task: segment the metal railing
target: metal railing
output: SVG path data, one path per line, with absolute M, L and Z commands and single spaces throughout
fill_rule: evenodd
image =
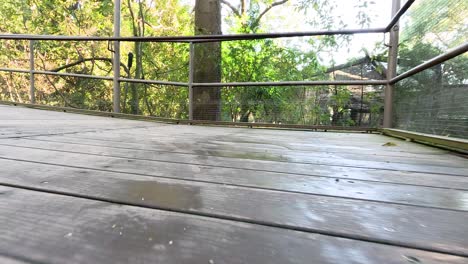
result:
M 120 37 L 120 1 L 116 0 L 115 4 L 114 27 L 114 37 L 64 36 L 40 35 L 6 34 L 0 34 L 0 40 L 28 40 L 30 44 L 30 69 L 20 69 L 0 68 L 0 71 L 30 74 L 30 89 L 29 94 L 31 103 L 35 104 L 35 92 L 34 75 L 38 74 L 77 77 L 113 81 L 113 112 L 120 113 L 120 83 L 124 82 L 165 85 L 180 87 L 187 87 L 189 91 L 189 120 L 193 120 L 193 87 L 257 86 L 307 86 L 330 85 L 386 85 L 385 103 L 384 110 L 384 127 L 391 127 L 392 114 L 391 109 L 393 85 L 399 81 L 456 56 L 468 51 L 468 43 L 463 44 L 400 75 L 396 76 L 396 66 L 398 42 L 398 23 L 400 19 L 416 0 L 408 0 L 403 7 L 399 7 L 399 0 L 393 0 L 392 19 L 385 28 L 362 29 L 348 29 L 328 31 L 319 31 L 276 33 L 219 35 L 175 36 L 143 37 Z M 291 81 L 269 82 L 233 82 L 225 83 L 221 82 L 205 83 L 194 82 L 193 78 L 194 68 L 194 45 L 198 43 L 281 38 L 334 35 L 365 34 L 370 33 L 390 33 L 389 58 L 389 65 L 387 71 L 394 74 L 387 74 L 387 80 L 350 80 L 328 81 Z M 161 42 L 186 43 L 190 44 L 188 82 L 179 82 L 125 78 L 120 76 L 120 42 Z M 114 43 L 113 77 L 70 73 L 64 73 L 49 71 L 34 70 L 34 41 L 105 41 Z

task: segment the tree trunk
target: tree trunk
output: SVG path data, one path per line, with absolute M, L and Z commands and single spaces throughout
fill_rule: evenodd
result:
M 142 42 L 136 42 L 135 44 L 135 48 L 134 53 L 135 51 L 136 67 L 134 79 L 142 79 L 143 62 L 142 61 L 143 54 L 142 49 Z M 139 114 L 139 100 L 138 89 L 141 87 L 140 84 L 134 83 L 132 83 L 131 86 L 132 103 L 131 104 L 131 113 L 134 114 Z
M 221 45 L 218 41 L 212 43 L 201 43 L 195 45 L 194 54 L 194 82 L 221 82 Z M 196 120 L 219 120 L 221 108 L 220 102 L 221 96 L 221 87 L 193 87 L 193 118 Z M 220 0 L 196 0 L 195 9 L 195 35 L 216 35 L 221 34 L 221 19 Z
M 133 36 L 138 37 L 143 37 L 145 34 L 144 19 L 143 4 L 140 0 L 138 3 L 138 12 L 136 15 L 133 10 L 131 1 L 127 0 L 127 3 L 132 21 Z M 135 76 L 133 77 L 136 79 L 141 79 L 143 74 L 143 69 L 142 58 L 143 54 L 142 49 L 143 42 L 134 42 L 134 52 L 136 64 Z M 130 109 L 132 114 L 139 114 L 139 99 L 138 90 L 140 86 L 138 83 L 130 83 L 131 91 L 131 95 L 132 99 Z M 126 87 L 125 98 L 127 94 L 128 90 Z M 130 66 L 129 71 L 130 73 Z

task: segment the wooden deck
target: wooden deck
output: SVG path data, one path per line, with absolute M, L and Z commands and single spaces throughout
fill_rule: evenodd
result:
M 443 150 L 375 134 L 318 132 L 177 125 L 125 120 L 0 105 L 0 263 L 277 263 L 468 263 L 468 163 L 466 159 Z

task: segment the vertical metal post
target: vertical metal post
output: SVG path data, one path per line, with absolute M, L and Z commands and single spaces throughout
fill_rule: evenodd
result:
M 188 82 L 189 96 L 189 120 L 193 120 L 194 101 L 193 98 L 193 89 L 194 69 L 194 58 L 195 60 L 194 51 L 194 45 L 196 45 L 192 42 L 190 42 L 189 55 L 189 78 Z
M 113 67 L 113 111 L 119 114 L 120 110 L 120 84 L 119 80 L 120 76 L 120 41 L 114 41 Z M 114 0 L 114 37 L 120 37 L 121 12 L 121 0 Z
M 35 60 L 34 51 L 34 40 L 30 40 L 29 43 L 29 53 L 30 73 L 30 81 L 29 79 L 30 84 L 30 88 L 29 92 L 30 102 L 31 104 L 35 104 L 35 80 L 34 76 L 35 64 L 34 58 Z
M 396 76 L 397 64 L 398 55 L 399 33 L 399 21 L 390 29 L 389 51 L 388 56 L 387 79 L 388 81 Z M 394 85 L 387 84 L 385 88 L 384 107 L 384 115 L 383 128 L 391 128 L 393 119 L 393 101 Z M 398 12 L 400 8 L 401 0 L 392 0 L 392 17 Z

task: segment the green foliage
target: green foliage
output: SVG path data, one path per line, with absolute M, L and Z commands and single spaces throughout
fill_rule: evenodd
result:
M 346 87 L 227 87 L 222 89 L 222 120 L 314 124 L 327 124 L 354 125 L 347 117 L 351 94 Z M 348 37 L 325 36 L 309 42 L 310 46 L 315 48 L 315 53 L 296 47 L 292 47 L 282 40 L 234 41 L 222 43 L 222 81 L 227 82 L 249 82 L 301 80 L 322 80 L 330 78 L 325 67 L 318 62 L 316 51 L 335 48 L 349 41 Z M 100 36 L 112 36 L 113 1 L 109 0 L 7 0 L 0 3 L 0 31 L 12 33 Z M 188 45 L 177 43 L 141 43 L 121 42 L 122 61 L 121 74 L 126 77 L 159 80 L 187 82 L 188 73 Z M 122 27 L 121 32 L 123 36 L 156 36 L 193 34 L 193 20 L 189 7 L 181 4 L 179 0 L 124 1 L 122 8 Z M 35 46 L 36 69 L 106 76 L 112 76 L 112 55 L 105 42 L 66 42 L 36 41 Z M 37 103 L 112 111 L 112 82 L 71 77 L 36 75 Z M 188 89 L 158 85 L 122 83 L 122 111 L 129 113 L 137 111 L 141 114 L 175 118 L 188 118 Z M 230 33 L 256 33 L 264 31 L 262 16 L 275 1 L 269 0 L 252 0 L 239 15 L 233 14 L 226 18 Z M 24 41 L 1 41 L 0 46 L 0 62 L 3 67 L 28 69 L 29 42 Z M 0 99 L 27 101 L 28 76 L 17 74 L 0 74 Z M 343 22 L 332 18 L 328 13 L 335 5 L 323 0 L 304 0 L 296 7 L 305 10 L 310 7 L 320 15 L 309 23 L 316 23 L 326 28 L 348 26 Z M 359 14 L 359 22 L 364 27 L 370 22 L 366 14 Z M 135 60 L 132 68 L 128 70 L 127 57 L 130 52 L 134 54 Z M 370 2 L 362 0 L 356 3 L 364 10 Z
M 225 82 L 257 82 L 311 79 L 321 68 L 314 53 L 305 53 L 300 50 L 282 47 L 271 40 L 259 40 L 257 41 L 244 41 L 228 42 L 223 45 L 223 78 Z M 223 110 L 230 113 L 223 115 L 232 121 L 247 121 L 250 114 L 256 121 L 265 122 L 282 122 L 286 121 L 295 123 L 302 122 L 305 117 L 297 114 L 304 103 L 305 93 L 310 88 L 286 87 L 229 87 L 223 90 Z
M 113 0 L 22 0 L 16 1 L 8 0 L 0 2 L 0 31 L 14 33 L 64 35 L 113 36 Z M 53 70 L 63 67 L 61 71 L 106 76 L 112 76 L 111 52 L 107 48 L 107 42 L 68 42 L 36 41 L 35 46 L 36 70 Z M 46 104 L 108 111 L 112 110 L 112 82 L 79 78 L 36 75 L 37 102 Z M 187 7 L 180 4 L 178 0 L 159 0 L 157 1 L 122 1 L 122 35 L 133 35 L 133 25 L 130 16 L 128 2 L 136 11 L 140 7 L 145 20 L 144 29 L 141 23 L 137 24 L 142 35 L 172 35 L 189 34 L 191 30 L 191 19 Z M 143 70 L 139 78 L 152 79 L 165 79 L 175 81 L 186 81 L 188 56 L 188 46 L 181 44 L 155 44 L 143 44 L 140 65 Z M 172 117 L 186 117 L 187 91 L 183 89 L 144 85 L 137 85 L 143 96 L 139 102 L 142 114 L 148 114 Z M 29 43 L 25 41 L 1 41 L 0 46 L 0 62 L 3 67 L 28 69 L 29 65 L 28 59 Z M 0 99 L 27 101 L 28 75 L 2 74 L 0 78 Z M 128 52 L 134 52 L 134 43 L 123 42 L 121 45 L 122 63 L 126 62 Z M 67 67 L 80 60 L 98 58 Z M 167 102 L 167 109 L 157 106 L 162 101 Z M 154 8 L 154 6 L 165 6 L 163 11 Z M 135 65 L 130 72 L 131 76 L 135 76 Z M 122 66 L 122 75 L 129 75 Z M 127 98 L 129 102 L 133 98 Z

